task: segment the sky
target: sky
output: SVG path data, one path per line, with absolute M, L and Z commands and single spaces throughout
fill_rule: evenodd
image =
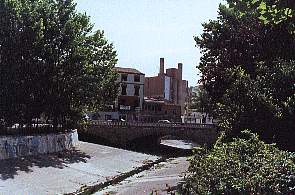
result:
M 195 86 L 199 78 L 198 72 L 196 68 L 201 56 L 199 49 L 195 45 L 194 36 L 199 36 L 202 32 L 202 23 L 209 21 L 211 19 L 216 19 L 218 7 L 222 0 L 75 0 L 78 12 L 85 12 L 89 15 L 94 26 L 94 30 L 104 30 L 106 38 L 109 42 L 113 43 L 118 55 L 118 64 L 115 66 L 134 68 L 142 72 L 147 76 L 156 76 L 159 71 L 159 58 L 165 57 L 165 68 L 177 68 L 177 63 L 183 63 L 183 78 L 189 81 L 189 86 Z

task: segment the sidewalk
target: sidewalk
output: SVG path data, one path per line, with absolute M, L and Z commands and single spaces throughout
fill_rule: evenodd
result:
M 22 159 L 15 159 L 0 161 L 0 194 L 39 194 L 58 194 L 71 193 L 75 192 L 84 186 L 92 186 L 106 181 L 122 173 L 128 172 L 143 165 L 147 162 L 158 160 L 158 157 L 105 146 L 87 143 L 83 142 L 79 142 L 79 145 L 72 151 L 64 153 L 26 158 Z

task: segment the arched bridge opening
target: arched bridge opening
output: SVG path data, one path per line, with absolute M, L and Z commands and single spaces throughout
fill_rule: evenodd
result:
M 171 123 L 167 124 L 153 123 L 140 123 L 106 122 L 95 121 L 90 124 L 85 130 L 79 133 L 86 135 L 92 139 L 103 140 L 102 144 L 107 143 L 108 145 L 120 147 L 124 148 L 128 147 L 132 148 L 145 147 L 156 147 L 160 144 L 160 139 L 168 136 L 178 138 L 176 139 L 190 140 L 200 145 L 210 145 L 214 143 L 217 137 L 217 133 L 215 128 L 213 125 L 195 124 L 187 124 Z

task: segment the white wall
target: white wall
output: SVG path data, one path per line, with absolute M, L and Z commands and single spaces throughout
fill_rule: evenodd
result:
M 165 80 L 164 91 L 164 96 L 166 100 L 170 101 L 170 92 L 171 78 L 167 76 L 165 76 Z
M 122 74 L 127 74 L 125 73 L 120 73 L 118 78 L 118 82 L 119 82 L 123 83 L 127 85 L 126 92 L 127 92 L 126 95 L 129 96 L 134 96 L 135 92 L 135 88 L 134 87 L 135 85 L 139 85 L 140 87 L 139 92 L 140 104 L 141 110 L 142 108 L 144 97 L 144 89 L 145 75 L 140 75 L 140 82 L 135 82 L 134 79 L 134 75 L 136 74 L 128 74 L 127 77 L 127 81 L 122 81 L 121 78 Z M 122 93 L 122 87 L 120 90 L 120 96 Z
M 187 115 L 183 116 L 182 117 L 182 122 L 187 123 L 202 123 L 202 118 L 207 115 L 206 119 L 205 124 L 213 124 L 213 118 L 211 117 L 209 117 L 209 115 L 205 113 L 195 112 L 191 112 L 190 115 L 186 116 Z
M 64 133 L 52 134 L 47 134 L 32 136 L 0 136 L 0 160 L 5 159 L 21 157 L 35 155 L 43 154 L 52 153 L 58 152 L 70 149 L 74 146 L 78 144 L 78 135 L 77 130 Z

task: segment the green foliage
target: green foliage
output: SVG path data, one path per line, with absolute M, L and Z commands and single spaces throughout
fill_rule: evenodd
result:
M 191 98 L 191 104 L 189 108 L 190 109 L 192 109 L 198 112 L 204 113 L 207 112 L 207 113 L 211 111 L 209 110 L 208 106 L 209 102 L 209 97 L 207 93 L 204 89 L 203 86 L 199 85 L 199 86 L 194 87 L 192 91 Z
M 114 100 L 116 93 L 116 75 L 112 69 L 116 63 L 116 54 L 112 45 L 108 43 L 101 31 L 93 32 L 89 17 L 75 11 L 75 5 L 72 0 L 0 0 L 0 102 L 1 106 L 0 117 L 6 126 L 10 126 L 15 123 L 31 125 L 33 118 L 40 118 L 40 116 L 49 120 L 53 120 L 54 125 L 63 124 L 67 121 L 75 121 L 80 120 L 83 109 L 97 109 Z
M 277 142 L 280 146 L 295 150 L 295 145 L 293 141 L 295 138 L 294 126 L 295 128 L 294 115 L 294 84 L 295 37 L 289 30 L 290 21 L 281 22 L 276 24 L 263 22 L 260 18 L 261 14 L 257 6 L 263 9 L 263 5 L 260 6 L 260 0 L 255 1 L 241 0 L 227 0 L 228 4 L 220 6 L 217 20 L 212 20 L 204 24 L 204 31 L 202 35 L 195 38 L 197 44 L 201 49 L 202 54 L 201 61 L 197 68 L 199 69 L 202 75 L 201 81 L 210 99 L 209 104 L 214 118 L 221 119 L 220 127 L 227 131 L 227 135 L 234 136 L 238 135 L 242 129 L 249 128 L 258 133 L 264 140 Z
M 285 24 L 275 26 L 267 25 L 261 22 L 255 9 L 240 5 L 243 1 L 234 1 L 229 1 L 229 6 L 220 5 L 218 20 L 212 20 L 207 23 L 203 24 L 204 29 L 202 35 L 198 37 L 195 37 L 196 44 L 200 47 L 202 53 L 201 62 L 197 67 L 201 73 L 201 81 L 207 91 L 214 102 L 218 101 L 222 96 L 231 80 L 229 75 L 227 75 L 228 69 L 240 66 L 249 74 L 255 76 L 255 64 L 261 61 L 269 61 L 271 62 L 277 60 L 278 58 L 288 60 L 295 58 L 294 52 L 295 44 L 294 36 L 289 33 Z M 247 14 L 239 15 L 242 10 L 246 10 Z
M 189 172 L 185 179 L 186 182 L 185 187 L 187 194 L 266 194 L 291 194 L 295 193 L 295 163 L 294 165 L 295 156 L 290 153 L 280 150 L 274 145 L 265 144 L 265 143 L 259 140 L 258 136 L 247 131 L 243 131 L 241 137 L 226 141 L 223 136 L 220 137 L 212 150 L 203 149 L 201 148 L 195 149 L 195 154 L 190 160 Z
M 294 34 L 295 32 L 295 27 L 294 23 L 295 15 L 295 2 L 291 0 L 237 0 L 228 0 L 229 4 L 229 6 L 234 7 L 238 7 L 237 11 L 238 11 L 241 16 L 245 15 L 250 10 L 255 13 L 258 18 L 265 24 L 276 25 L 281 24 L 283 23 L 288 24 L 288 28 L 291 33 Z
M 227 131 L 227 135 L 234 136 L 238 135 L 241 129 L 252 129 L 260 134 L 263 139 L 269 142 L 275 142 L 280 146 L 294 151 L 294 145 L 293 141 L 295 137 L 295 123 L 293 119 L 295 115 L 295 88 L 294 84 L 295 76 L 295 62 L 286 62 L 278 61 L 271 65 L 266 65 L 262 63 L 258 64 L 256 68 L 257 75 L 254 79 L 240 67 L 228 70 L 232 73 L 231 78 L 234 80 L 223 96 L 222 103 L 219 103 L 216 112 L 221 120 L 220 126 L 223 130 Z

